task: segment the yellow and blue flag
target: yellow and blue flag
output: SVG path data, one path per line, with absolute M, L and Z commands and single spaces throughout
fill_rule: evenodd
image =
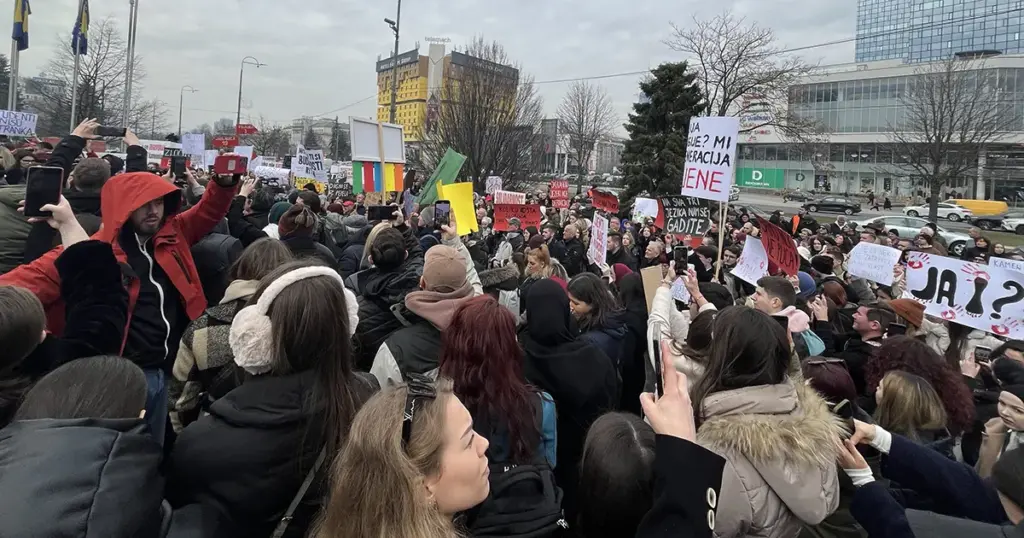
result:
M 83 55 L 87 54 L 89 19 L 89 11 L 88 0 L 82 0 L 80 4 L 77 19 L 72 34 L 72 49 L 74 54 Z
M 17 41 L 17 50 L 22 51 L 29 48 L 29 16 L 31 12 L 29 4 L 29 0 L 15 0 L 15 8 L 13 20 L 13 25 L 12 40 Z

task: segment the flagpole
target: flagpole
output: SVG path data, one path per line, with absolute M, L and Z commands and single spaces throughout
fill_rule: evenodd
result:
M 12 43 L 10 57 L 9 97 L 8 95 L 7 109 L 13 112 L 16 108 L 16 100 L 18 76 L 17 69 L 18 56 L 19 52 L 17 48 L 17 41 L 12 39 Z
M 71 112 L 69 132 L 73 132 L 77 124 L 78 87 L 80 64 L 81 55 L 75 49 L 75 60 L 72 84 L 72 93 Z

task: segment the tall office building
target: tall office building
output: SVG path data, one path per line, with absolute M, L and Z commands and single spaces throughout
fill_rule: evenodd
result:
M 1021 0 L 859 0 L 858 5 L 855 58 L 858 63 L 883 60 L 900 60 L 911 63 L 939 60 L 958 53 L 971 52 L 999 52 L 1005 54 L 1024 52 L 1022 43 L 1024 4 Z

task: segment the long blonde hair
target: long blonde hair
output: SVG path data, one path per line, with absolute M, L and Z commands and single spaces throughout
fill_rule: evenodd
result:
M 444 429 L 448 400 L 454 397 L 451 380 L 441 379 L 436 384 L 437 398 L 419 400 L 407 449 L 402 446 L 403 421 L 408 390 L 405 384 L 382 391 L 369 400 L 356 416 L 343 449 L 332 465 L 331 491 L 312 536 L 319 538 L 455 538 L 458 533 L 451 518 L 443 514 L 429 501 L 424 483 L 426 477 L 440 474 L 444 442 Z
M 882 387 L 882 397 L 877 406 L 874 416 L 878 425 L 887 430 L 907 437 L 918 442 L 922 441 L 921 434 L 946 428 L 947 416 L 943 403 L 936 391 L 928 381 L 922 377 L 901 370 L 894 370 L 887 373 L 880 382 Z

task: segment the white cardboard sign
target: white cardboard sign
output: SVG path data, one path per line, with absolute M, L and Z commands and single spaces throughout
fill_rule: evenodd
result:
M 897 249 L 868 242 L 859 242 L 851 252 L 847 267 L 850 274 L 887 286 L 891 286 L 893 279 L 893 268 L 899 261 L 903 251 Z
M 595 213 L 593 220 L 593 226 L 591 230 L 591 239 L 588 251 L 588 257 L 593 263 L 599 266 L 606 264 L 608 229 L 608 219 L 599 213 Z
M 185 155 L 193 156 L 193 160 L 195 160 L 195 156 L 203 156 L 205 149 L 205 135 L 202 133 L 186 133 L 182 135 L 182 150 Z
M 995 267 L 1015 271 L 1020 273 L 1024 273 L 1024 261 L 999 258 L 993 256 L 989 260 L 989 265 Z
M 327 182 L 327 171 L 324 162 L 324 153 L 322 149 L 316 150 L 306 150 L 306 154 L 308 161 L 308 170 L 312 175 L 312 177 L 322 182 Z
M 733 179 L 739 124 L 738 117 L 695 117 L 691 119 L 688 133 L 686 153 L 686 163 L 682 180 L 681 195 L 713 200 L 727 203 Z
M 494 204 L 511 204 L 524 205 L 526 202 L 526 194 L 517 192 L 498 190 L 494 192 Z
M 501 191 L 503 186 L 503 181 L 502 177 L 498 176 L 488 176 L 486 180 L 485 192 L 488 194 L 492 194 L 497 191 Z
M 646 218 L 656 219 L 659 211 L 658 200 L 651 198 L 638 197 L 634 200 L 633 221 L 636 222 L 641 222 Z
M 732 275 L 752 285 L 756 286 L 759 279 L 768 275 L 768 258 L 767 253 L 762 243 L 759 239 L 748 236 L 744 243 L 744 248 L 738 261 L 736 266 L 730 271 Z
M 18 136 L 25 137 L 31 136 L 35 134 L 38 115 L 31 113 L 6 110 L 0 110 L 0 135 Z

